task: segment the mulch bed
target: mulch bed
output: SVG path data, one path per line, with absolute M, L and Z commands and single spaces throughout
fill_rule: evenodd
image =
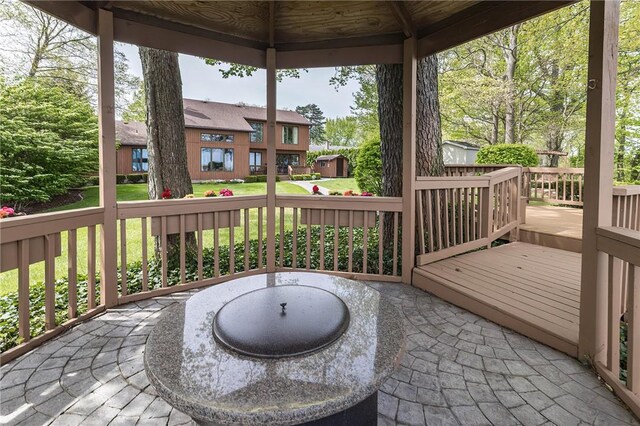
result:
M 48 210 L 82 200 L 83 198 L 82 194 L 83 190 L 77 189 L 71 189 L 68 193 L 54 197 L 50 201 L 38 203 L 34 203 L 20 209 L 20 211 L 28 215 L 39 213 L 42 213 Z

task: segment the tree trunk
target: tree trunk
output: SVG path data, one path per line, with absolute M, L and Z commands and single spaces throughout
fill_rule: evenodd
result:
M 392 65 L 378 65 L 376 69 L 376 79 L 378 88 L 382 166 L 383 171 L 382 184 L 382 196 L 402 197 L 402 183 L 403 113 L 402 65 Z M 437 57 L 435 55 L 418 60 L 417 75 L 417 93 L 416 174 L 424 176 L 440 176 L 444 173 L 438 93 L 437 67 Z M 385 220 L 383 238 L 386 246 L 393 241 L 393 220 Z
M 147 108 L 147 142 L 149 170 L 148 175 L 148 189 L 149 199 L 160 199 L 165 189 L 171 190 L 171 198 L 182 198 L 186 195 L 194 193 L 188 169 L 184 122 L 184 117 L 181 78 L 177 53 L 141 47 L 139 51 L 142 64 Z M 179 235 L 169 235 L 167 251 L 171 257 L 179 251 Z M 195 237 L 193 233 L 187 233 L 186 243 L 189 248 L 195 247 Z M 156 255 L 160 248 L 156 237 Z
M 515 105 L 516 101 L 515 97 L 515 74 L 517 63 L 517 37 L 520 25 L 515 25 L 508 30 L 508 47 L 503 48 L 506 65 L 505 77 L 506 91 L 505 124 L 505 143 L 515 143 Z
M 547 141 L 547 149 L 554 151 L 562 151 L 562 144 L 564 140 L 564 136 L 561 122 L 561 118 L 563 114 L 563 98 L 557 82 L 559 78 L 560 70 L 558 64 L 554 62 L 551 66 L 550 79 L 552 90 L 549 99 L 550 112 L 552 117 L 553 117 L 549 126 Z M 558 167 L 559 163 L 559 156 L 554 154 L 549 156 L 550 160 L 550 167 Z
M 494 105 L 492 108 L 492 129 L 490 145 L 494 145 L 498 143 L 499 133 L 499 124 L 500 120 L 499 113 L 499 105 Z

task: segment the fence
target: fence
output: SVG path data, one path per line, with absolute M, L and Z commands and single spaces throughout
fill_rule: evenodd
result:
M 463 176 L 453 179 L 446 177 L 416 177 L 416 217 L 418 253 L 417 264 L 422 265 L 433 262 L 471 250 L 490 245 L 495 240 L 517 228 L 519 219 L 519 208 L 521 169 L 517 167 L 508 167 L 479 176 Z

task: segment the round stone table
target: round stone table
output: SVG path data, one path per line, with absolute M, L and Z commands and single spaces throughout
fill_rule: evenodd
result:
M 378 292 L 359 282 L 319 273 L 291 273 L 257 275 L 233 280 L 204 290 L 165 311 L 152 331 L 146 344 L 144 360 L 146 373 L 160 396 L 177 409 L 189 415 L 199 424 L 244 424 L 248 425 L 339 424 L 345 423 L 343 413 L 350 413 L 352 418 L 377 418 L 377 390 L 398 364 L 404 345 L 404 331 L 401 312 Z M 267 287 L 283 285 L 302 285 L 320 288 L 335 294 L 348 306 L 350 317 L 348 328 L 339 338 L 329 345 L 309 354 L 282 358 L 256 358 L 240 354 L 223 346 L 213 337 L 213 321 L 217 311 L 228 302 L 246 293 Z

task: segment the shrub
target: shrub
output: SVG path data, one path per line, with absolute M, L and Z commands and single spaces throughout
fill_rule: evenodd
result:
M 254 183 L 258 182 L 258 176 L 256 175 L 250 175 L 252 176 L 247 176 L 244 178 L 244 182 L 247 183 Z
M 259 183 L 263 183 L 267 181 L 267 176 L 265 175 L 253 175 L 245 177 L 244 182 L 247 183 L 254 183 L 258 182 Z M 281 181 L 280 176 L 276 175 L 276 182 L 280 182 Z
M 517 144 L 498 144 L 496 145 L 488 145 L 481 148 L 477 155 L 476 162 L 479 164 L 517 164 L 526 167 L 531 167 L 539 165 L 539 160 L 535 150 L 528 146 Z
M 314 178 L 315 177 L 311 174 L 295 174 L 291 176 L 292 181 L 293 180 L 313 180 Z
M 118 174 L 117 176 L 116 174 L 116 183 L 118 184 L 122 184 L 127 183 L 127 175 Z
M 128 183 L 138 183 L 145 182 L 145 175 L 141 174 L 130 174 L 126 176 L 126 179 Z
M 357 162 L 358 165 L 354 173 L 356 182 L 362 191 L 378 194 L 382 194 L 382 165 L 380 141 L 374 138 L 363 143 L 360 147 Z
M 87 178 L 87 180 L 86 185 L 91 186 L 98 186 L 100 181 L 99 176 L 91 176 Z

